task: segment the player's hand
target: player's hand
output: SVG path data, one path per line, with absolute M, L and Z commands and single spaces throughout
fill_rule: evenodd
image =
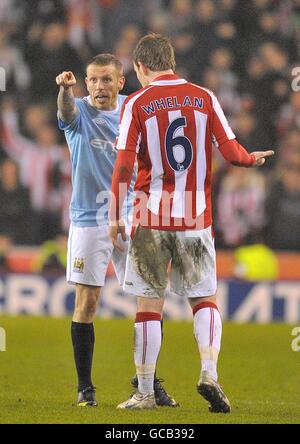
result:
M 256 160 L 256 162 L 251 166 L 260 166 L 264 164 L 266 159 L 264 158 L 274 155 L 274 151 L 270 150 L 266 151 L 254 152 L 250 153 L 255 156 Z
M 75 85 L 76 83 L 76 79 L 74 75 L 71 71 L 65 72 L 67 71 L 64 71 L 56 77 L 56 81 L 57 85 L 64 87 L 66 89 L 67 89 Z
M 118 241 L 118 235 L 120 232 L 123 241 L 126 241 L 126 234 L 124 221 L 120 220 L 118 221 L 110 222 L 109 231 L 109 237 L 114 247 L 121 252 L 124 252 L 124 248 Z

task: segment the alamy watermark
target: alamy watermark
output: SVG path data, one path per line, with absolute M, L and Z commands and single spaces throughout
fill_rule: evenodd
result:
M 0 67 L 0 91 L 4 92 L 5 90 L 6 92 L 6 73 L 4 68 L 2 67 Z
M 6 333 L 4 328 L 0 327 L 0 352 L 2 351 L 6 351 Z
M 205 197 L 204 192 L 181 191 L 169 192 L 166 190 L 158 189 L 147 193 L 139 190 L 134 193 L 131 204 L 132 206 L 134 200 L 133 220 L 135 225 L 150 226 L 153 228 L 158 227 L 169 227 L 171 226 L 175 228 L 195 231 L 202 230 L 205 226 L 204 222 Z M 97 221 L 102 216 L 102 208 L 110 207 L 109 215 L 111 220 L 119 220 L 119 210 L 122 206 L 123 201 L 127 195 L 127 184 L 120 182 L 118 202 L 113 192 L 109 191 L 105 191 L 98 193 L 96 201 L 100 206 L 97 216 Z M 125 206 L 130 205 L 130 197 Z
M 295 92 L 299 92 L 300 90 L 300 66 L 296 67 L 295 66 L 292 70 L 292 76 L 294 77 L 291 84 L 292 90 Z
M 291 333 L 292 336 L 294 336 L 296 337 L 292 340 L 291 345 L 292 350 L 296 352 L 300 351 L 300 326 L 294 327 Z

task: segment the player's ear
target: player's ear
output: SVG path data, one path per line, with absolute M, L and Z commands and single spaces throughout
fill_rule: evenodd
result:
M 89 78 L 85 77 L 85 82 L 87 86 L 88 84 L 88 79 Z
M 118 88 L 120 92 L 124 87 L 125 83 L 125 78 L 122 74 L 119 78 L 118 85 L 119 88 Z
M 139 68 L 143 75 L 146 76 L 149 74 L 149 68 L 145 65 L 143 63 L 139 62 Z
M 133 63 L 134 69 L 134 70 L 137 75 L 142 73 L 143 75 L 144 73 L 143 68 L 141 68 L 145 66 L 140 62 L 135 62 Z

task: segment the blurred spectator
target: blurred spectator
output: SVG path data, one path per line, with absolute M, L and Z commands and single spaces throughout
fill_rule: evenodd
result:
M 124 27 L 121 33 L 120 37 L 115 44 L 114 53 L 121 62 L 123 66 L 124 71 L 124 75 L 127 76 L 127 73 L 133 71 L 132 53 L 137 43 L 141 36 L 140 29 L 136 25 L 132 24 Z
M 159 10 L 161 11 L 151 12 L 149 16 L 148 18 L 147 16 L 147 20 L 146 24 L 149 31 L 154 33 L 163 34 L 167 34 L 168 15 L 167 12 L 163 11 Z
M 252 94 L 255 100 L 255 111 L 259 117 L 261 123 L 272 142 L 272 146 L 275 141 L 275 126 L 274 121 L 276 117 L 278 110 L 287 91 L 287 84 L 282 84 L 282 80 L 289 75 L 287 54 L 274 43 L 265 43 L 258 48 L 257 55 L 251 58 L 247 67 L 247 79 L 243 86 Z
M 280 168 L 281 178 L 274 184 L 272 188 L 266 204 L 266 213 L 268 224 L 267 223 L 266 235 L 269 246 L 274 249 L 300 250 L 300 165 L 296 166 L 292 164 L 287 164 Z
M 278 19 L 282 33 L 282 34 L 287 36 L 292 37 L 297 47 L 297 53 L 299 58 L 300 52 L 300 4 L 299 0 L 292 0 L 284 2 L 279 2 L 278 9 Z
M 66 5 L 67 15 L 67 25 L 69 40 L 71 44 L 79 53 L 83 57 L 90 59 L 96 51 L 98 54 L 103 46 L 103 31 L 100 25 L 101 19 L 101 10 L 99 7 L 97 0 L 68 0 Z
M 259 52 L 262 59 L 266 65 L 268 72 L 273 73 L 282 74 L 286 74 L 286 70 L 288 66 L 288 56 L 286 52 L 278 45 L 272 42 L 265 42 L 259 46 Z
M 24 126 L 24 131 L 27 136 L 31 137 L 35 137 L 37 133 L 41 127 L 45 126 L 50 119 L 50 114 L 49 116 L 48 108 L 44 105 L 37 103 L 33 103 L 26 107 L 23 114 Z
M 277 163 L 279 163 L 279 166 L 283 164 L 288 164 L 296 166 L 300 166 L 300 129 L 296 128 L 291 128 L 286 134 L 282 140 L 279 146 L 278 150 Z
M 65 21 L 66 13 L 65 2 L 60 0 L 28 0 L 24 1 L 16 0 L 18 1 L 13 0 L 15 4 L 17 3 L 20 8 L 22 8 L 23 18 L 27 25 L 30 25 L 35 22 L 39 22 L 45 24 L 51 23 L 59 18 L 60 20 Z
M 181 34 L 182 31 L 188 29 L 192 23 L 193 13 L 192 5 L 192 0 L 171 0 L 169 7 L 168 19 L 166 31 L 171 36 Z
M 281 106 L 278 117 L 277 122 L 277 127 L 278 133 L 281 137 L 286 135 L 287 131 L 291 130 L 294 128 L 298 128 L 300 131 L 300 92 L 292 92 L 289 97 L 289 101 Z
M 0 172 L 0 206 L 1 210 L 0 217 L 0 235 L 5 237 L 9 240 L 8 243 L 19 244 L 34 243 L 34 231 L 33 220 L 28 190 L 20 184 L 19 177 L 18 167 L 17 163 L 10 159 L 5 159 L 1 165 Z
M 236 27 L 235 26 L 233 22 L 229 20 L 222 19 L 217 22 L 215 27 L 215 31 L 218 41 L 218 45 L 221 46 L 226 47 L 232 51 L 233 53 L 237 55 L 237 51 L 239 51 L 239 49 L 240 45 L 238 44 Z
M 9 41 L 9 29 L 4 24 L 0 24 L 0 53 L 1 67 L 4 68 L 6 75 L 6 89 L 16 89 L 20 91 L 24 91 L 30 85 L 31 75 L 27 65 L 25 64 L 23 56 L 21 51 Z
M 98 1 L 102 7 L 101 16 L 102 17 L 101 24 L 103 31 L 103 46 L 106 52 L 112 51 L 115 41 L 118 37 L 121 29 L 129 24 L 136 24 L 143 32 L 146 28 L 146 20 L 149 14 L 155 13 L 161 6 L 160 0 L 148 0 L 145 2 L 138 0 L 98 0 Z
M 56 132 L 55 128 L 48 125 L 44 125 L 36 129 L 35 140 L 28 139 L 22 136 L 19 129 L 18 119 L 12 103 L 6 102 L 2 112 L 3 142 L 3 146 L 8 156 L 14 159 L 19 164 L 21 181 L 23 185 L 29 188 L 30 192 L 30 196 L 33 208 L 37 211 L 49 209 L 53 209 L 52 203 L 53 197 L 51 194 L 51 176 L 55 163 L 59 161 L 61 154 L 61 150 L 56 141 Z
M 242 1 L 237 1 L 234 7 L 234 11 L 231 10 L 231 16 L 237 29 L 237 31 L 242 49 L 246 52 L 249 47 L 248 43 L 251 36 L 256 32 L 257 26 L 257 18 L 258 14 L 255 3 L 255 0 L 244 0 Z
M 216 95 L 221 104 L 222 107 L 228 118 L 241 110 L 241 98 L 236 89 L 234 83 L 231 87 L 227 84 L 223 84 L 222 77 L 222 71 L 214 68 L 209 67 L 203 72 L 202 83 L 207 88 L 213 91 Z
M 220 186 L 219 193 L 216 204 L 217 208 L 216 220 L 215 220 L 217 232 L 219 233 L 221 245 L 225 247 L 237 247 L 244 243 L 257 241 L 260 237 L 265 221 L 264 209 L 265 193 L 265 184 L 264 177 L 260 171 L 249 169 L 230 167 L 228 172 L 221 181 Z
M 264 127 L 259 124 L 258 118 L 254 114 L 246 113 L 242 113 L 235 117 L 232 121 L 232 126 L 239 141 L 242 145 L 246 147 L 251 151 L 258 151 L 265 147 L 272 147 L 272 142 L 269 137 Z M 268 165 L 272 164 L 271 160 Z
M 126 79 L 125 85 L 121 93 L 126 95 L 130 94 L 140 88 L 140 85 L 136 76 L 133 66 L 132 57 L 132 53 L 135 46 L 141 35 L 139 27 L 133 24 L 124 27 L 120 37 L 116 42 L 114 50 L 114 53 L 121 62 L 123 66 L 124 70 L 124 74 Z
M 190 80 L 196 79 L 198 76 L 198 62 L 193 56 L 195 49 L 195 42 L 194 37 L 189 29 L 185 29 L 179 34 L 174 35 L 172 41 L 176 54 L 176 71 L 181 72 L 181 76 Z
M 0 3 L 0 22 L 10 25 L 13 23 L 19 18 L 20 8 L 18 8 L 15 1 L 13 0 L 2 0 Z
M 222 81 L 228 86 L 236 85 L 237 81 L 236 75 L 232 71 L 233 60 L 234 56 L 231 50 L 225 47 L 218 47 L 212 51 L 209 60 L 211 66 L 222 74 Z
M 218 0 L 218 7 L 219 15 L 224 18 L 233 22 L 234 22 L 234 13 L 236 6 L 238 0 Z
M 14 159 L 18 164 L 20 168 L 20 177 L 22 185 L 29 189 L 31 204 L 36 213 L 37 225 L 38 226 L 36 238 L 40 241 L 54 236 L 60 228 L 59 223 L 60 218 L 59 211 L 59 200 L 57 197 L 57 193 L 52 184 L 54 168 L 55 164 L 60 161 L 62 150 L 57 144 L 57 133 L 55 128 L 47 124 L 36 129 L 35 140 L 25 138 L 19 131 L 18 119 L 13 107 L 12 103 L 7 101 L 4 105 L 2 115 L 2 130 L 3 146 L 8 156 Z
M 211 0 L 198 0 L 195 5 L 194 14 L 194 22 L 191 29 L 195 40 L 195 57 L 198 62 L 198 78 L 194 81 L 201 79 L 202 73 L 206 69 L 210 55 L 213 50 L 217 45 L 217 37 L 215 33 L 214 24 L 216 23 L 217 15 L 216 4 Z
M 271 43 L 271 42 L 276 44 L 287 52 L 293 60 L 296 58 L 297 53 L 297 49 L 294 40 L 286 36 L 283 36 L 280 30 L 280 25 L 277 13 L 271 10 L 265 10 L 258 18 L 258 27 L 257 32 L 253 36 L 251 40 L 251 46 L 256 47 L 260 46 L 266 42 Z
M 120 36 L 120 40 L 123 40 L 127 42 L 131 45 L 132 49 L 133 50 L 141 37 L 141 31 L 140 27 L 134 24 L 131 24 L 124 26 L 121 32 Z
M 52 22 L 43 29 L 41 36 L 28 42 L 25 53 L 27 63 L 29 64 L 32 75 L 31 93 L 33 98 L 44 98 L 48 97 L 53 99 L 57 93 L 57 86 L 55 82 L 56 75 L 65 70 L 69 70 L 75 73 L 81 70 L 83 63 L 75 49 L 71 47 L 67 39 L 67 34 L 65 25 L 60 22 Z

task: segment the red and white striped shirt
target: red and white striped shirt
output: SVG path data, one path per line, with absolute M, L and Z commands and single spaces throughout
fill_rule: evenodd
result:
M 183 230 L 208 227 L 212 223 L 211 206 L 211 171 L 212 139 L 220 148 L 236 138 L 232 131 L 217 99 L 211 91 L 186 81 L 173 74 L 158 77 L 146 87 L 131 95 L 125 100 L 122 111 L 120 133 L 117 143 L 117 150 L 133 151 L 137 153 L 138 169 L 135 191 L 137 191 L 136 212 L 141 224 L 153 228 Z M 243 153 L 242 164 L 236 154 L 228 160 L 247 166 L 253 163 L 253 159 L 250 155 Z M 147 197 L 144 206 L 139 204 L 143 199 L 138 197 L 142 191 Z M 147 217 L 140 217 L 142 211 Z

